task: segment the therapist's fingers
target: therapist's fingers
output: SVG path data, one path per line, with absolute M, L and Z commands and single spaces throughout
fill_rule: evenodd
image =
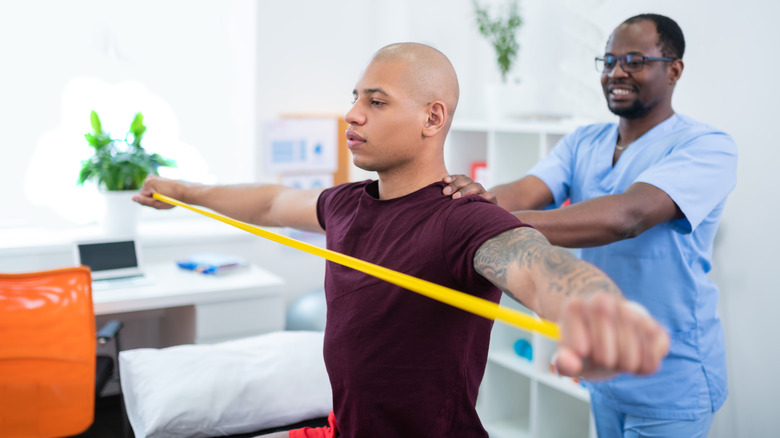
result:
M 454 199 L 472 194 L 482 194 L 486 192 L 486 190 L 481 184 L 474 181 L 467 176 L 459 174 L 455 175 L 450 175 L 444 178 L 444 182 L 448 184 L 443 190 L 443 195 L 452 195 L 453 200 Z

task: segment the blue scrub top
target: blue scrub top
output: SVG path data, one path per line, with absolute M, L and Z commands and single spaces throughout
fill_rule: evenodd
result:
M 613 168 L 612 161 L 618 134 L 617 124 L 598 124 L 582 127 L 563 138 L 550 154 L 528 172 L 544 181 L 552 192 L 557 206 L 569 198 L 574 203 L 600 196 L 623 193 L 632 183 L 643 182 L 658 187 L 671 197 L 684 214 L 684 218 L 655 226 L 637 237 L 594 248 L 581 249 L 581 257 L 599 267 L 616 282 L 627 298 L 643 304 L 668 331 L 671 338 L 670 352 L 657 373 L 648 377 L 621 375 L 608 382 L 587 382 L 593 400 L 630 415 L 666 419 L 691 419 L 704 412 L 718 410 L 727 397 L 727 385 L 724 335 L 717 309 L 719 291 L 706 274 L 710 271 L 714 238 L 727 196 L 736 185 L 737 148 L 731 137 L 721 131 L 682 115 L 674 115 L 646 133 L 627 147 Z

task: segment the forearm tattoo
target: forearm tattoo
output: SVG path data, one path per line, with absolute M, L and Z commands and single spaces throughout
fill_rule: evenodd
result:
M 475 268 L 486 278 L 502 289 L 509 292 L 510 280 L 508 276 L 512 266 L 538 273 L 547 279 L 548 287 L 546 292 L 554 293 L 586 295 L 598 291 L 619 292 L 613 282 L 602 272 L 593 266 L 577 258 L 564 248 L 552 246 L 542 234 L 533 228 L 523 227 L 505 232 L 483 244 L 477 252 L 474 261 Z

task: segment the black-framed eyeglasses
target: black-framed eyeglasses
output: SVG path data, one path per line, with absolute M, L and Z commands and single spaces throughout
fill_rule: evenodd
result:
M 668 62 L 675 61 L 675 58 L 659 57 L 651 57 L 635 54 L 627 54 L 620 57 L 612 55 L 606 55 L 603 57 L 596 57 L 595 60 L 596 71 L 608 73 L 612 71 L 619 61 L 622 69 L 626 72 L 638 72 L 642 70 L 646 62 L 651 61 L 661 61 Z

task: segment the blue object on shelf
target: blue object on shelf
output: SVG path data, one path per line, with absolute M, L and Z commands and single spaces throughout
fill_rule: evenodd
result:
M 517 340 L 514 344 L 514 351 L 521 357 L 525 358 L 530 361 L 532 361 L 533 355 L 533 348 L 531 344 L 528 340 L 522 338 Z
M 239 268 L 246 267 L 247 263 L 242 258 L 215 253 L 199 253 L 182 260 L 177 260 L 177 264 L 180 268 L 194 271 L 209 275 L 216 275 L 232 271 Z

